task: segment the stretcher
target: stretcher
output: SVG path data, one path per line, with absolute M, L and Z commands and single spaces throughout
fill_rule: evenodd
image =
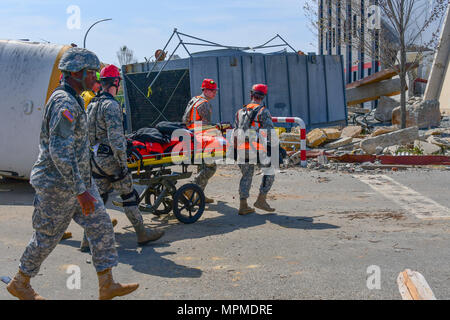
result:
M 183 141 L 176 138 L 165 144 L 148 142 L 132 141 L 134 148 L 140 155 L 128 157 L 128 167 L 132 173 L 134 184 L 145 186 L 145 190 L 139 195 L 138 203 L 140 211 L 154 214 L 159 216 L 173 212 L 175 216 L 180 222 L 188 224 L 196 222 L 203 214 L 205 207 L 205 197 L 201 187 L 193 183 L 188 183 L 177 187 L 177 183 L 192 176 L 192 172 L 188 170 L 190 164 L 200 164 L 209 158 L 222 159 L 226 156 L 226 141 L 223 136 L 224 127 L 219 131 L 215 128 L 208 127 L 200 131 L 192 130 L 187 132 L 190 141 Z M 183 144 L 185 148 L 189 142 L 190 150 L 182 150 Z M 115 204 L 120 206 L 120 202 Z

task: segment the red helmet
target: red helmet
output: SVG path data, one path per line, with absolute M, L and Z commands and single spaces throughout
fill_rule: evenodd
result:
M 214 80 L 210 79 L 204 79 L 202 83 L 202 84 L 201 88 L 204 89 L 216 90 L 218 89 L 217 84 Z
M 115 66 L 111 64 L 103 68 L 100 73 L 100 79 L 109 78 L 120 78 L 121 80 L 119 69 Z
M 261 84 L 254 84 L 252 88 L 252 93 L 256 93 L 262 95 L 267 95 L 268 89 L 267 85 Z

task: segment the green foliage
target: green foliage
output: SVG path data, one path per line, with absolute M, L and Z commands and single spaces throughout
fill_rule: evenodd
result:
M 423 155 L 423 150 L 416 146 L 416 147 L 411 148 L 406 146 L 407 147 L 401 146 L 403 147 L 399 147 L 396 153 L 396 154 L 400 154 L 404 152 L 408 153 L 412 155 Z

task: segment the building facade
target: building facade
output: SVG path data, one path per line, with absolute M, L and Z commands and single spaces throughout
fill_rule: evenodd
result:
M 376 9 L 379 0 L 318 0 L 319 38 L 319 54 L 334 55 L 343 55 L 344 61 L 344 71 L 347 84 L 363 78 L 381 70 L 381 65 L 378 57 L 379 53 L 380 29 L 382 21 Z

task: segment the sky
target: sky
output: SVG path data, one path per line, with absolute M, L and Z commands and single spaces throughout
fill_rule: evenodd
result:
M 116 54 L 120 47 L 125 45 L 134 51 L 134 55 L 138 62 L 145 62 L 144 57 L 151 58 L 156 49 L 163 48 L 176 27 L 180 32 L 225 45 L 238 46 L 258 46 L 278 34 L 286 40 L 294 49 L 306 52 L 317 52 L 317 40 L 308 27 L 308 21 L 303 12 L 304 0 L 261 0 L 255 1 L 229 0 L 189 1 L 173 0 L 169 1 L 137 0 L 120 1 L 112 0 L 78 0 L 0 0 L 0 39 L 29 39 L 33 41 L 66 44 L 75 43 L 82 48 L 85 34 L 91 25 L 101 19 L 113 19 L 96 25 L 89 31 L 86 41 L 86 48 L 96 53 L 101 61 L 118 65 Z M 210 47 L 196 47 L 192 46 L 187 48 L 192 52 L 210 50 Z M 174 38 L 168 48 L 170 55 L 179 41 Z M 175 53 L 182 57 L 188 56 L 181 46 Z M 74 6 L 79 9 L 79 16 L 76 11 L 70 10 Z M 282 48 L 274 48 L 266 51 L 276 51 Z

